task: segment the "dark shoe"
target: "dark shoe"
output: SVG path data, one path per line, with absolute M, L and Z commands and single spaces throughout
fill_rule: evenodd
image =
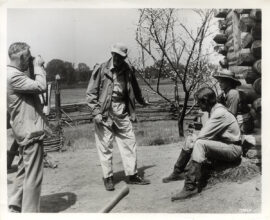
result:
M 21 208 L 17 206 L 13 205 L 9 205 L 9 212 L 16 213 L 21 213 Z
M 112 191 L 116 188 L 114 188 L 113 177 L 111 176 L 112 177 L 104 178 L 103 177 L 104 184 L 107 191 Z
M 193 196 L 198 193 L 198 189 L 196 188 L 192 189 L 194 190 L 189 190 L 184 187 L 181 192 L 178 193 L 171 197 L 171 201 L 180 200 L 181 200 L 192 197 Z
M 150 184 L 150 181 L 141 177 L 137 174 L 135 174 L 131 176 L 128 176 L 128 180 L 127 183 L 130 184 L 146 185 Z
M 167 183 L 173 181 L 185 180 L 184 179 L 184 172 L 180 173 L 180 174 L 173 172 L 169 175 L 169 176 L 162 179 L 163 184 L 164 183 Z

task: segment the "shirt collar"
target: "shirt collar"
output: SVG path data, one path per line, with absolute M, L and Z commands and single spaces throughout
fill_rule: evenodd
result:
M 115 68 L 113 64 L 113 56 L 110 61 L 109 68 L 111 70 L 113 70 Z
M 109 67 L 110 71 L 111 71 L 116 69 L 114 65 L 113 64 L 113 57 L 112 57 L 109 63 Z M 121 74 L 125 71 L 127 67 L 126 66 L 125 64 L 121 67 L 122 68 L 116 71 L 120 74 Z
M 212 108 L 210 112 L 210 117 L 216 109 L 220 107 L 223 107 L 223 105 L 219 103 L 216 103 Z

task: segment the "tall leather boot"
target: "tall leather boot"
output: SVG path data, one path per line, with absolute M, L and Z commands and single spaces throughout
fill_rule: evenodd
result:
M 173 171 L 169 176 L 162 179 L 163 183 L 167 183 L 172 181 L 183 180 L 184 178 L 183 174 L 186 166 L 190 159 L 192 151 L 186 151 L 182 149 L 180 154 L 174 166 L 174 170 Z
M 194 195 L 198 193 L 198 183 L 201 177 L 201 163 L 198 163 L 194 161 L 191 161 L 189 168 L 188 166 L 188 171 L 185 178 L 185 183 L 183 188 L 181 192 L 178 193 L 171 198 L 172 201 L 185 199 Z

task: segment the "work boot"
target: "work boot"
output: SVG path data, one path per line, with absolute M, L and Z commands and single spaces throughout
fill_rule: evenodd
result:
M 9 205 L 9 212 L 16 213 L 21 213 L 21 208 L 17 206 L 13 205 Z
M 173 181 L 184 180 L 184 174 L 183 172 L 179 174 L 175 172 L 172 172 L 169 176 L 162 179 L 163 184 L 164 183 L 167 183 Z
M 190 159 L 192 151 L 186 151 L 182 149 L 182 150 L 174 166 L 174 170 L 173 171 L 169 176 L 162 179 L 162 180 L 163 183 L 167 183 L 173 181 L 183 180 L 184 178 L 184 171 L 187 164 Z
M 190 197 L 198 193 L 198 183 L 201 177 L 201 163 L 198 163 L 194 161 L 191 161 L 189 168 L 188 166 L 188 171 L 186 176 L 185 178 L 185 182 L 184 187 L 181 192 L 178 193 L 171 198 L 171 201 L 180 200 L 182 200 Z
M 139 176 L 138 174 L 133 174 L 135 175 L 128 176 L 128 180 L 127 183 L 130 184 L 145 185 L 151 184 L 150 183 L 150 181 L 146 179 L 143 179 L 145 178 Z
M 198 193 L 198 189 L 196 188 L 192 190 L 188 190 L 184 187 L 181 192 L 175 194 L 175 195 L 171 197 L 171 201 L 180 200 L 181 200 L 191 197 L 196 194 Z
M 103 178 L 104 184 L 107 191 L 113 191 L 115 189 L 114 186 L 113 180 L 113 176 L 111 176 L 107 178 Z

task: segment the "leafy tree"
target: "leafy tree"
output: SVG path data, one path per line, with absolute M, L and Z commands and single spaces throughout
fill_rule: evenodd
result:
M 203 83 L 208 80 L 211 72 L 208 66 L 207 53 L 203 47 L 205 39 L 209 36 L 211 22 L 213 15 L 213 10 L 208 9 L 200 10 L 192 10 L 194 17 L 199 17 L 198 21 L 195 25 L 190 26 L 185 22 L 180 19 L 181 10 L 177 9 L 139 9 L 140 13 L 136 35 L 136 40 L 142 51 L 140 59 L 135 66 L 149 88 L 171 104 L 175 104 L 179 112 L 178 120 L 179 136 L 184 136 L 184 130 L 183 128 L 185 116 L 191 111 L 188 108 L 188 101 L 195 90 Z M 160 80 L 164 75 L 169 77 L 175 85 L 177 91 L 179 83 L 182 87 L 184 92 L 184 103 L 179 103 L 178 91 L 175 92 L 175 100 L 173 101 L 168 98 L 159 90 Z M 152 60 L 156 65 L 158 72 L 153 75 L 158 78 L 156 85 L 151 85 L 146 79 L 150 73 L 145 66 L 145 60 Z
M 54 81 L 55 79 L 55 77 L 58 73 L 62 79 L 63 77 L 64 79 L 65 72 L 64 61 L 63 61 L 59 59 L 54 59 L 49 62 L 48 62 L 46 66 L 47 78 L 48 81 Z
M 77 68 L 76 71 L 77 81 L 81 81 L 84 82 L 89 81 L 92 72 L 87 64 L 83 63 L 79 63 Z
M 64 62 L 64 66 L 65 70 L 64 77 L 63 81 L 67 83 L 68 85 L 72 85 L 72 84 L 76 83 L 76 73 L 74 67 L 74 65 L 70 62 Z

